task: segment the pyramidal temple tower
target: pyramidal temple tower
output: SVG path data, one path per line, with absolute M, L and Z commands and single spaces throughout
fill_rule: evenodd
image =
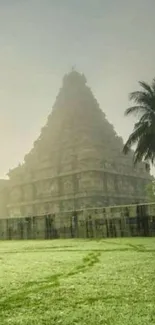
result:
M 145 187 L 150 179 L 150 175 L 145 171 L 145 167 L 141 164 L 135 169 L 132 162 L 132 153 L 128 156 L 122 155 L 123 142 L 121 138 L 117 136 L 112 125 L 107 120 L 87 84 L 85 76 L 73 70 L 72 72 L 64 76 L 62 87 L 59 92 L 51 114 L 49 116 L 46 124 L 41 131 L 39 138 L 35 141 L 32 149 L 25 157 L 25 162 L 21 165 L 9 172 L 9 189 L 8 210 L 9 216 L 37 216 L 49 213 L 54 213 L 66 211 L 72 211 L 94 207 L 103 207 L 109 205 L 119 205 L 145 201 Z

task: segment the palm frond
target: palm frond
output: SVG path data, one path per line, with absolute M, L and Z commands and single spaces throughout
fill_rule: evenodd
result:
M 133 92 L 129 94 L 129 99 L 135 102 L 137 105 L 138 106 L 146 107 L 147 110 L 151 112 L 149 113 L 155 114 L 155 97 L 150 96 L 149 94 L 144 92 L 138 91 L 134 92 Z
M 150 166 L 149 162 L 145 161 L 147 162 L 144 161 L 145 166 L 145 170 L 148 172 L 150 172 Z
M 141 113 L 141 114 L 146 112 L 147 110 L 147 106 L 137 105 L 138 106 L 133 106 L 126 109 L 125 114 L 125 116 L 132 115 L 130 114 L 134 114 L 136 115 Z
M 142 124 L 144 122 L 148 122 L 149 125 L 152 120 L 152 117 L 149 111 L 147 113 L 143 114 L 140 118 L 139 123 Z
M 139 143 L 139 144 L 136 149 L 134 153 L 134 165 L 135 165 L 140 162 L 143 161 L 148 161 L 146 162 L 150 161 L 152 165 L 153 164 L 155 159 L 155 151 L 153 152 L 151 148 L 145 147 L 143 143 Z
M 151 86 L 147 83 L 143 81 L 139 81 L 140 86 L 147 92 L 152 96 L 153 96 L 153 92 Z
M 150 162 L 153 164 L 153 163 L 155 159 L 155 140 L 154 142 L 155 136 L 155 132 L 153 127 L 152 130 L 149 126 L 137 141 L 137 146 L 135 151 L 134 152 L 134 164 L 136 164 L 141 161 Z
M 151 86 L 153 91 L 154 97 L 155 95 L 155 77 L 152 81 L 152 85 Z
M 149 165 L 155 163 L 155 77 L 150 85 L 143 81 L 140 81 L 139 83 L 142 89 L 141 91 L 137 91 L 130 93 L 129 98 L 131 100 L 136 104 L 126 110 L 125 113 L 126 116 L 133 114 L 135 115 L 139 114 L 139 121 L 135 125 L 133 131 L 126 142 L 123 149 L 124 154 L 127 154 L 131 150 L 132 146 L 136 145 L 136 148 L 133 154 L 133 160 L 134 164 L 143 161 L 146 163 L 146 169 L 149 169 Z
M 141 137 L 137 143 L 137 146 L 135 151 L 134 152 L 134 165 L 138 164 L 137 163 L 142 161 L 143 159 L 144 161 L 147 160 L 148 150 L 148 143 L 147 139 L 143 136 L 144 137 Z
M 152 97 L 147 92 L 141 91 L 133 91 L 135 92 L 131 92 L 129 95 L 129 100 L 133 101 L 138 104 L 141 105 L 142 103 L 142 105 L 146 104 L 144 105 L 149 105 L 152 99 Z
M 148 127 L 148 123 L 146 122 L 142 123 L 138 122 L 139 123 L 136 123 L 133 131 L 129 137 L 127 141 L 124 146 L 123 151 L 124 154 L 127 154 L 130 150 L 133 145 L 137 143 L 142 135 L 145 134 L 146 131 Z

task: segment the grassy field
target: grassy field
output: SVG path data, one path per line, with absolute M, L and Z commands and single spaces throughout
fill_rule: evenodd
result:
M 59 324 L 66 325 L 101 325 L 99 324 L 128 325 L 136 324 L 143 325 L 151 325 L 155 324 L 155 239 L 151 238 L 129 238 L 127 239 L 116 239 L 96 241 L 80 240 L 71 240 L 4 242 L 0 242 L 0 324 L 23 325 L 43 325 L 41 324 L 55 325 Z

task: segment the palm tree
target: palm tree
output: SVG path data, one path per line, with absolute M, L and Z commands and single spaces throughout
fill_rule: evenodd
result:
M 125 112 L 126 116 L 130 115 L 134 115 L 138 116 L 138 122 L 134 126 L 133 132 L 132 132 L 124 146 L 123 151 L 126 155 L 131 149 L 134 145 L 136 147 L 133 154 L 133 158 L 134 164 L 142 161 L 146 163 L 146 167 L 148 167 L 154 163 L 155 157 L 155 79 L 153 79 L 151 86 L 145 82 L 139 82 L 142 89 L 139 91 L 132 92 L 129 96 L 129 99 L 134 102 L 134 106 L 128 108 Z

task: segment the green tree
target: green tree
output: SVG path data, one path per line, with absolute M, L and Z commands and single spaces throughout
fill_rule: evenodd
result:
M 127 116 L 131 115 L 135 115 L 138 117 L 138 121 L 135 123 L 133 131 L 125 144 L 123 150 L 124 154 L 127 154 L 131 150 L 134 145 L 135 149 L 133 156 L 134 164 L 143 161 L 145 162 L 147 167 L 154 163 L 155 157 L 155 79 L 153 79 L 151 86 L 145 82 L 139 82 L 142 90 L 133 92 L 129 95 L 129 99 L 135 104 L 127 109 L 126 108 L 125 115 Z

